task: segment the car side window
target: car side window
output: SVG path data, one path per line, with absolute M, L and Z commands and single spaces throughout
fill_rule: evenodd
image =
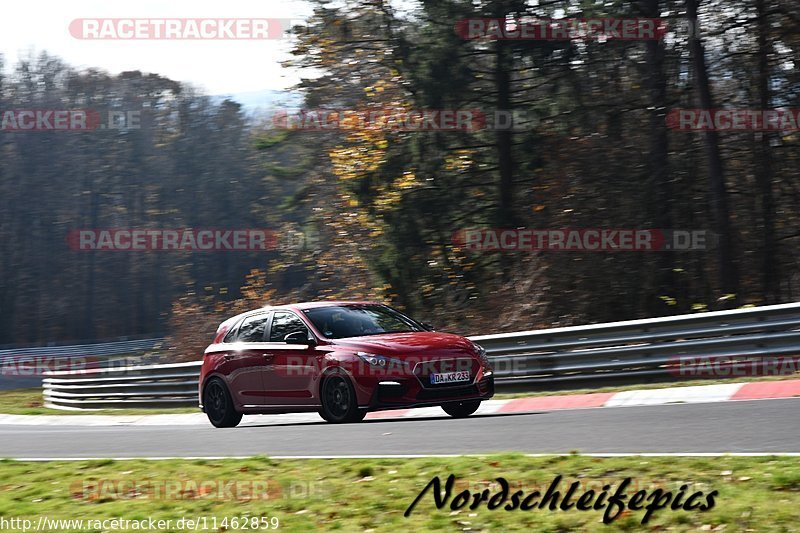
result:
M 234 342 L 234 340 L 238 332 L 238 328 L 239 322 L 236 322 L 230 329 L 226 334 L 222 342 L 225 343 L 230 343 Z
M 240 342 L 263 342 L 268 318 L 268 314 L 262 314 L 249 317 L 244 320 L 239 327 L 238 334 L 236 340 Z
M 302 320 L 298 316 L 293 313 L 284 311 L 278 311 L 274 313 L 269 340 L 271 342 L 284 342 L 284 338 L 289 334 L 300 331 L 308 335 L 308 329 Z

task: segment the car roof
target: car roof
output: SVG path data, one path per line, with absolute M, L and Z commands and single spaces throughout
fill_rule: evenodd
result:
M 325 301 L 309 302 L 293 303 L 278 305 L 267 305 L 263 307 L 247 311 L 239 314 L 226 320 L 225 323 L 235 322 L 244 317 L 264 312 L 284 309 L 296 311 L 302 311 L 307 309 L 336 306 L 339 305 L 385 305 L 379 302 L 369 301 L 342 300 L 344 301 Z
M 313 308 L 337 306 L 344 305 L 384 305 L 379 302 L 371 301 L 320 301 L 316 302 L 305 302 L 290 304 L 283 306 L 277 306 L 280 307 L 284 307 L 304 310 Z

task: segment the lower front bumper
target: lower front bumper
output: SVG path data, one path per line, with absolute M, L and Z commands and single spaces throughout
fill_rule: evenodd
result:
M 390 384 L 380 383 L 376 386 L 368 405 L 360 407 L 372 411 L 414 407 L 437 406 L 446 403 L 470 400 L 486 400 L 494 396 L 494 377 L 487 377 L 478 382 L 465 385 L 436 388 L 427 388 L 418 386 L 419 381 L 413 380 L 406 381 L 400 380 L 392 380 Z

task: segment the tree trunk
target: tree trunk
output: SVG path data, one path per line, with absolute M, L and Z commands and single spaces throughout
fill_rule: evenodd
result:
M 512 145 L 512 131 L 508 129 L 499 129 L 495 132 L 499 174 L 499 221 L 502 227 L 510 227 L 515 225 L 515 218 L 513 214 L 513 168 Z M 510 85 L 511 83 L 509 73 L 510 69 L 508 51 L 504 43 L 497 41 L 496 46 L 495 81 L 497 96 L 497 110 L 511 111 Z
M 719 239 L 717 250 L 718 272 L 718 288 L 722 293 L 739 295 L 739 287 L 737 267 L 734 261 L 733 240 L 726 186 L 724 179 L 724 171 L 720 150 L 718 133 L 712 129 L 704 133 L 708 163 L 710 198 L 714 227 Z M 705 59 L 704 47 L 699 36 L 698 11 L 698 0 L 686 0 L 688 22 L 693 31 L 689 40 L 695 74 L 695 80 L 701 109 L 712 110 L 714 106 Z
M 762 246 L 761 259 L 762 289 L 765 303 L 770 304 L 779 302 L 779 266 L 776 255 L 775 225 L 774 220 L 775 214 L 774 200 L 772 187 L 773 171 L 771 160 L 770 135 L 763 131 L 760 135 L 760 142 L 755 148 L 755 160 L 756 164 L 755 173 L 760 192 L 762 216 Z M 769 77 L 769 51 L 770 47 L 768 43 L 769 23 L 764 0 L 756 0 L 756 5 L 758 17 L 758 71 L 757 86 L 760 110 L 770 108 Z
M 670 180 L 669 151 L 669 141 L 666 120 L 667 104 L 667 82 L 664 70 L 664 58 L 665 54 L 663 42 L 659 40 L 648 40 L 646 44 L 646 83 L 650 97 L 649 115 L 650 130 L 649 141 L 650 147 L 647 167 L 652 201 L 650 209 L 654 227 L 658 229 L 672 229 L 673 217 L 669 209 L 672 204 L 674 192 Z M 659 297 L 667 295 L 677 297 L 673 268 L 673 254 L 665 252 L 656 255 L 657 267 L 655 283 L 655 292 L 648 297 L 648 311 L 650 316 L 667 314 L 666 307 Z M 642 0 L 643 16 L 649 18 L 659 18 L 661 10 L 660 0 Z
M 497 216 L 497 225 L 502 228 L 511 228 L 517 226 L 516 219 L 513 213 L 513 170 L 512 147 L 512 131 L 508 129 L 499 129 L 495 131 L 496 147 L 499 175 L 499 200 Z M 508 52 L 504 42 L 497 41 L 495 51 L 495 81 L 497 109 L 511 111 L 511 84 L 509 72 L 511 68 Z M 508 254 L 500 254 L 500 265 L 504 281 L 508 281 L 511 275 L 512 267 L 512 262 Z

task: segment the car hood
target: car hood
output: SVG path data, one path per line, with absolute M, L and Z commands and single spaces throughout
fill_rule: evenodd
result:
M 404 333 L 393 333 L 336 339 L 331 342 L 336 346 L 375 354 L 402 358 L 407 356 L 419 359 L 450 357 L 468 357 L 476 355 L 472 342 L 465 338 L 454 334 L 435 332 L 408 332 Z

